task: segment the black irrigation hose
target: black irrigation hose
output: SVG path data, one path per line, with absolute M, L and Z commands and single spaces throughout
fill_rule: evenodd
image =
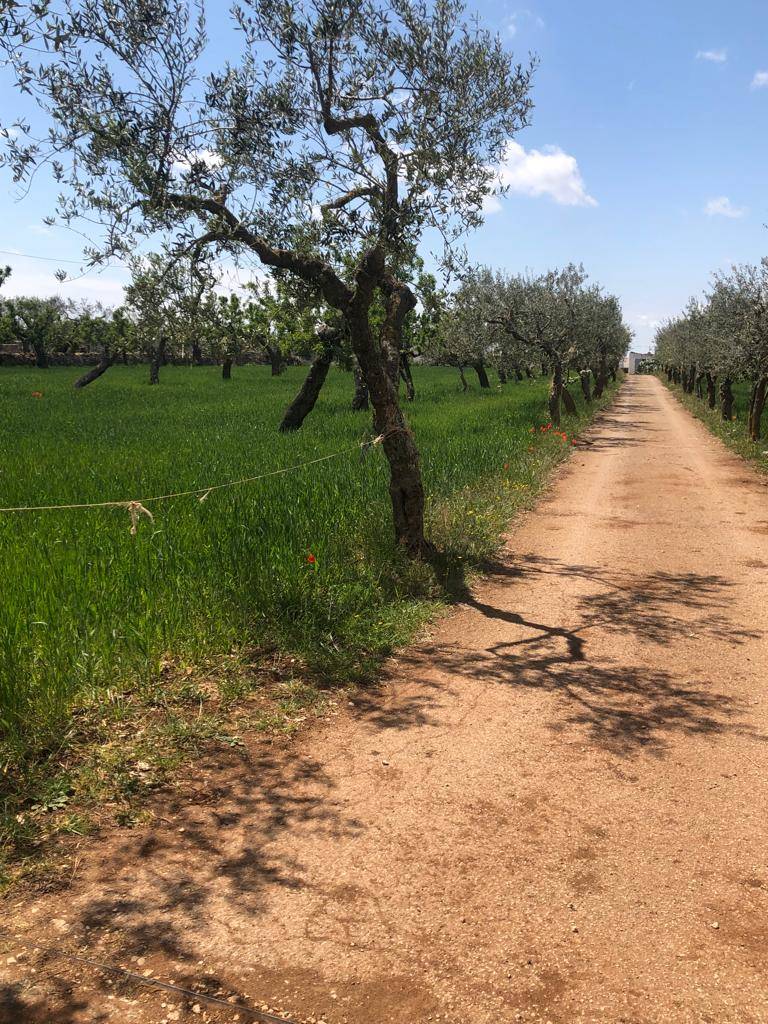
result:
M 291 1019 L 251 1008 L 239 1003 L 232 1003 L 220 998 L 140 975 L 123 968 L 101 963 L 90 959 L 35 943 L 29 943 L 33 948 L 63 959 L 88 965 L 99 970 L 113 973 L 128 978 L 137 983 L 182 995 L 195 1001 L 200 1001 L 223 1008 L 230 1012 L 245 1013 L 255 1020 L 270 1024 L 297 1024 Z

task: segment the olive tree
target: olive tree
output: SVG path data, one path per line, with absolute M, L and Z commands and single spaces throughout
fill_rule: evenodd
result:
M 79 306 L 77 318 L 74 320 L 73 343 L 84 345 L 89 352 L 99 351 L 99 362 L 75 381 L 73 386 L 77 389 L 82 389 L 100 378 L 114 363 L 120 357 L 126 358 L 128 354 L 133 352 L 134 340 L 134 325 L 123 306 L 112 309 L 105 308 L 97 303 L 82 302 Z
M 761 436 L 761 423 L 768 396 L 768 258 L 757 265 L 737 265 L 728 272 L 716 273 L 703 302 L 692 298 L 681 315 L 664 323 L 656 334 L 656 360 L 665 370 L 669 380 L 681 385 L 684 391 L 703 397 L 702 381 L 706 381 L 708 404 L 714 409 L 718 377 L 722 418 L 731 420 L 734 408 L 733 381 L 741 378 L 750 384 L 747 424 L 750 439 L 757 442 Z
M 485 366 L 494 365 L 501 381 L 505 381 L 508 370 L 514 371 L 518 377 L 522 376 L 520 368 L 522 364 L 528 365 L 532 357 L 528 346 L 505 329 L 506 304 L 508 279 L 503 273 L 482 266 L 470 269 L 462 278 L 461 282 L 449 299 L 440 340 L 443 358 L 458 368 L 466 391 L 463 368 L 470 365 L 477 374 L 481 387 L 489 387 Z
M 146 257 L 138 257 L 131 261 L 132 279 L 125 291 L 126 305 L 134 325 L 133 335 L 140 353 L 149 361 L 149 383 L 156 386 L 159 382 L 160 368 L 172 354 L 183 318 L 183 307 L 179 300 L 183 292 L 182 269 L 178 262 L 169 266 L 160 254 L 152 254 Z
M 8 158 L 19 180 L 47 161 L 63 186 L 58 215 L 68 221 L 94 216 L 107 227 L 102 240 L 86 252 L 92 263 L 135 249 L 139 236 L 168 235 L 178 251 L 246 254 L 307 282 L 342 317 L 374 406 L 374 423 L 390 465 L 390 490 L 396 539 L 412 556 L 425 552 L 423 490 L 417 448 L 399 405 L 395 383 L 402 321 L 415 302 L 412 291 L 397 275 L 397 266 L 415 249 L 426 225 L 439 229 L 450 249 L 463 232 L 480 224 L 483 199 L 492 191 L 505 145 L 529 119 L 531 67 L 516 65 L 498 37 L 463 19 L 462 0 L 243 0 L 232 9 L 240 48 L 218 71 L 201 71 L 208 56 L 203 1 L 37 0 L 6 5 L 0 20 L 3 47 L 21 88 L 33 95 L 47 116 L 47 131 L 39 139 L 21 122 L 8 141 Z M 369 315 L 374 298 L 381 295 L 386 314 L 374 332 Z
M 716 274 L 714 280 L 715 288 L 720 288 L 719 299 L 725 301 L 725 308 L 717 306 L 713 296 L 718 318 L 727 317 L 728 330 L 732 333 L 735 349 L 733 353 L 742 377 L 750 383 L 748 419 L 748 432 L 751 440 L 758 441 L 761 436 L 761 422 L 768 395 L 768 258 L 764 258 L 758 265 L 735 265 L 728 274 Z
M 498 320 L 499 325 L 517 342 L 540 353 L 543 363 L 551 369 L 552 378 L 548 403 L 551 422 L 560 425 L 561 400 L 569 413 L 575 412 L 575 404 L 565 385 L 565 370 L 576 354 L 580 317 L 584 316 L 585 307 L 581 302 L 583 285 L 586 277 L 583 267 L 570 264 L 561 270 L 552 270 L 536 276 L 522 275 L 509 279 L 505 290 L 504 307 Z

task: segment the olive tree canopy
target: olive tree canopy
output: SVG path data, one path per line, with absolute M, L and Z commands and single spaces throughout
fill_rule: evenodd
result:
M 391 373 L 403 320 L 416 301 L 395 270 L 414 250 L 426 225 L 436 228 L 446 242 L 446 259 L 459 235 L 480 223 L 482 201 L 495 185 L 495 170 L 507 142 L 529 120 L 531 66 L 516 65 L 499 38 L 464 20 L 461 0 L 244 0 L 232 9 L 232 59 L 210 71 L 203 0 L 41 0 L 33 3 L 4 3 L 0 23 L 3 47 L 21 88 L 32 94 L 48 116 L 46 130 L 38 138 L 21 122 L 8 142 L 8 160 L 20 180 L 47 162 L 63 186 L 57 215 L 65 221 L 96 218 L 106 230 L 85 254 L 94 262 L 134 249 L 140 237 L 161 234 L 178 250 L 254 254 L 263 264 L 293 273 L 317 289 L 322 298 L 345 317 L 354 351 L 365 375 L 389 463 L 396 538 L 412 553 L 423 550 L 423 498 L 417 451 L 398 404 Z M 385 296 L 386 317 L 374 337 L 367 314 L 377 292 Z

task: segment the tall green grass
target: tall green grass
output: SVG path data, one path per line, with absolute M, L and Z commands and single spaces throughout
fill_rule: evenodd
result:
M 125 508 L 0 514 L 0 742 L 7 812 L 17 810 L 25 774 L 59 758 L 85 710 L 122 701 L 126 694 L 162 686 L 169 659 L 194 664 L 230 651 L 248 649 L 254 661 L 272 651 L 296 658 L 304 671 L 322 685 L 361 677 L 389 650 L 408 639 L 440 600 L 449 577 L 489 555 L 515 508 L 528 503 L 566 447 L 559 439 L 530 430 L 544 421 L 546 381 L 535 381 L 461 394 L 454 370 L 415 367 L 418 399 L 407 409 L 421 449 L 431 535 L 446 553 L 441 567 L 410 566 L 393 551 L 386 463 L 380 449 L 356 450 L 311 467 L 211 494 L 205 502 L 186 496 L 150 506 L 155 522 L 142 517 L 135 537 Z M 144 367 L 117 367 L 83 392 L 71 388 L 77 370 L 0 370 L 0 403 L 4 418 L 0 464 L 0 506 L 127 500 L 207 486 L 284 467 L 349 448 L 370 437 L 370 416 L 350 411 L 351 376 L 335 369 L 306 425 L 296 434 L 280 435 L 275 426 L 306 371 L 295 367 L 273 380 L 264 367 L 236 368 L 232 382 L 223 382 L 216 368 L 164 368 L 159 387 L 148 387 Z M 583 410 L 574 425 L 584 424 L 590 413 Z
M 761 472 L 768 472 L 768 413 L 764 413 L 762 424 L 763 439 L 755 444 L 749 437 L 747 427 L 749 405 L 750 385 L 743 381 L 736 381 L 733 385 L 735 419 L 729 422 L 722 419 L 718 401 L 716 409 L 709 409 L 706 398 L 701 399 L 695 394 L 686 394 L 680 386 L 668 382 L 665 374 L 659 374 L 660 379 L 675 395 L 682 404 L 699 419 L 732 450 L 755 465 Z

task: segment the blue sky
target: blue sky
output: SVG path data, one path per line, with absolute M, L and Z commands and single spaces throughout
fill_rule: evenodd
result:
M 475 6 L 483 21 L 502 32 L 521 59 L 531 51 L 541 59 L 533 87 L 535 105 L 531 126 L 518 136 L 501 175 L 512 190 L 489 211 L 485 225 L 467 240 L 472 259 L 510 270 L 539 270 L 573 260 L 583 262 L 590 275 L 620 296 L 627 320 L 636 332 L 635 349 L 648 349 L 656 322 L 678 311 L 689 296 L 705 286 L 711 271 L 734 262 L 755 261 L 768 252 L 768 20 L 768 4 L 754 0 L 668 0 L 629 5 L 611 0 L 545 0 L 529 7 L 483 2 Z M 63 228 L 45 229 L 41 219 L 51 208 L 55 189 L 42 178 L 21 202 L 6 172 L 0 172 L 0 248 L 62 260 L 80 258 L 82 239 Z M 0 255 L 14 270 L 6 290 L 118 301 L 124 274 L 112 269 L 61 285 L 52 276 L 59 263 Z M 3 84 L 4 108 L 9 110 L 7 80 Z

